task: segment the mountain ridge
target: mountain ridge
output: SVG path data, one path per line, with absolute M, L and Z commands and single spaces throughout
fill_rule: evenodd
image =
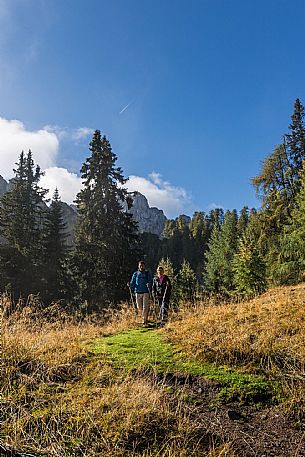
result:
M 165 226 L 165 223 L 167 219 L 162 210 L 156 207 L 150 207 L 147 199 L 144 195 L 137 191 L 131 193 L 133 200 L 133 205 L 129 210 L 126 204 L 123 205 L 123 209 L 133 215 L 134 220 L 137 222 L 139 234 L 145 232 L 154 234 L 161 237 Z M 64 221 L 67 226 L 67 244 L 73 244 L 74 228 L 77 217 L 77 210 L 75 204 L 69 204 L 61 200 Z M 9 190 L 9 183 L 0 175 L 0 197 Z

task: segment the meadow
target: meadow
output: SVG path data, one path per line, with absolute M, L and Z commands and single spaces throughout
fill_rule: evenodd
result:
M 1 443 L 3 455 L 25 455 L 61 457 L 76 456 L 160 456 L 164 457 L 193 456 L 305 456 L 305 379 L 304 375 L 305 347 L 305 283 L 297 286 L 272 289 L 250 301 L 231 303 L 220 303 L 207 299 L 195 305 L 186 303 L 171 311 L 169 325 L 160 329 L 153 326 L 142 328 L 135 317 L 132 308 L 127 304 L 99 315 L 88 316 L 70 312 L 56 304 L 45 309 L 36 297 L 31 297 L 24 303 L 12 304 L 9 297 L 3 296 L 1 302 Z

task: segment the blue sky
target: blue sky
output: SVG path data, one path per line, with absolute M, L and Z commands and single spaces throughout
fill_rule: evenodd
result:
M 288 130 L 294 102 L 298 96 L 305 105 L 305 67 L 304 50 L 305 2 L 301 0 L 176 0 L 111 0 L 0 0 L 0 173 L 7 178 L 21 150 L 31 148 L 37 161 L 46 170 L 45 185 L 52 188 L 57 184 L 64 200 L 71 200 L 79 185 L 78 173 L 83 161 L 88 155 L 88 145 L 93 129 L 100 129 L 110 141 L 126 177 L 130 176 L 129 188 L 140 191 L 148 197 L 150 204 L 163 209 L 169 218 L 184 213 L 191 215 L 195 210 L 207 211 L 215 205 L 228 209 L 259 206 L 249 179 L 259 172 L 261 162 L 277 145 Z

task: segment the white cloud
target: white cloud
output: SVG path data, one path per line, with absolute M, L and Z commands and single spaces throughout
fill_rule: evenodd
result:
M 81 178 L 74 173 L 72 173 L 66 169 L 57 167 L 57 159 L 60 142 L 65 139 L 75 141 L 79 141 L 84 138 L 93 133 L 92 129 L 84 127 L 73 129 L 62 128 L 58 126 L 46 126 L 36 131 L 27 130 L 24 124 L 18 120 L 9 120 L 0 117 L 0 174 L 7 180 L 14 176 L 13 169 L 15 168 L 22 150 L 26 153 L 31 149 L 35 163 L 38 164 L 45 173 L 41 180 L 42 187 L 49 189 L 48 199 L 52 197 L 56 187 L 58 188 L 62 201 L 69 203 L 73 202 L 81 187 Z
M 94 132 L 94 130 L 90 128 L 86 127 L 82 127 L 72 131 L 72 138 L 78 141 L 89 136 L 93 136 L 92 135 Z
M 208 205 L 208 209 L 210 210 L 221 209 L 219 208 L 224 209 L 224 205 L 221 204 L 211 203 Z
M 56 125 L 46 125 L 42 128 L 45 130 L 56 135 L 57 136 L 59 140 L 63 139 L 68 136 L 67 131 L 67 129 Z
M 72 140 L 76 142 L 78 142 L 83 139 L 87 138 L 88 136 L 92 136 L 92 135 L 94 131 L 92 128 L 86 127 L 80 127 L 75 129 L 71 129 L 54 125 L 47 125 L 43 128 L 49 132 L 54 133 L 55 133 L 59 139 L 64 140 L 62 139 Z
M 17 120 L 7 120 L 0 117 L 0 174 L 7 179 L 13 177 L 13 170 L 22 150 L 26 153 L 31 149 L 35 161 L 43 170 L 54 165 L 55 165 L 59 146 L 59 141 L 55 133 L 50 132 L 45 129 L 34 131 L 30 131 L 26 129 L 23 123 Z
M 44 188 L 49 189 L 48 198 L 52 198 L 56 187 L 57 187 L 62 201 L 71 204 L 75 199 L 76 195 L 80 190 L 82 186 L 82 179 L 74 173 L 69 172 L 66 168 L 53 167 L 45 169 L 45 175 L 41 178 L 40 185 Z
M 182 212 L 187 211 L 191 204 L 191 198 L 187 191 L 181 187 L 173 186 L 167 181 L 163 180 L 162 175 L 153 171 L 149 176 L 149 179 L 137 176 L 130 176 L 125 186 L 130 192 L 137 191 L 145 195 L 150 206 L 154 206 L 163 210 L 167 217 L 175 217 Z

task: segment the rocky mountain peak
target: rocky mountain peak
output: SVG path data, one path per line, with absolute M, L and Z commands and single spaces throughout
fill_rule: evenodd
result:
M 147 199 L 144 195 L 139 192 L 132 192 L 131 195 L 133 199 L 133 205 L 130 210 L 127 211 L 131 213 L 138 224 L 138 228 L 140 233 L 147 232 L 155 234 L 161 236 L 165 226 L 165 223 L 167 219 L 162 210 L 155 207 L 150 207 Z
M 8 184 L 6 180 L 0 175 L 0 196 L 2 196 L 6 191 L 7 193 L 8 188 Z

